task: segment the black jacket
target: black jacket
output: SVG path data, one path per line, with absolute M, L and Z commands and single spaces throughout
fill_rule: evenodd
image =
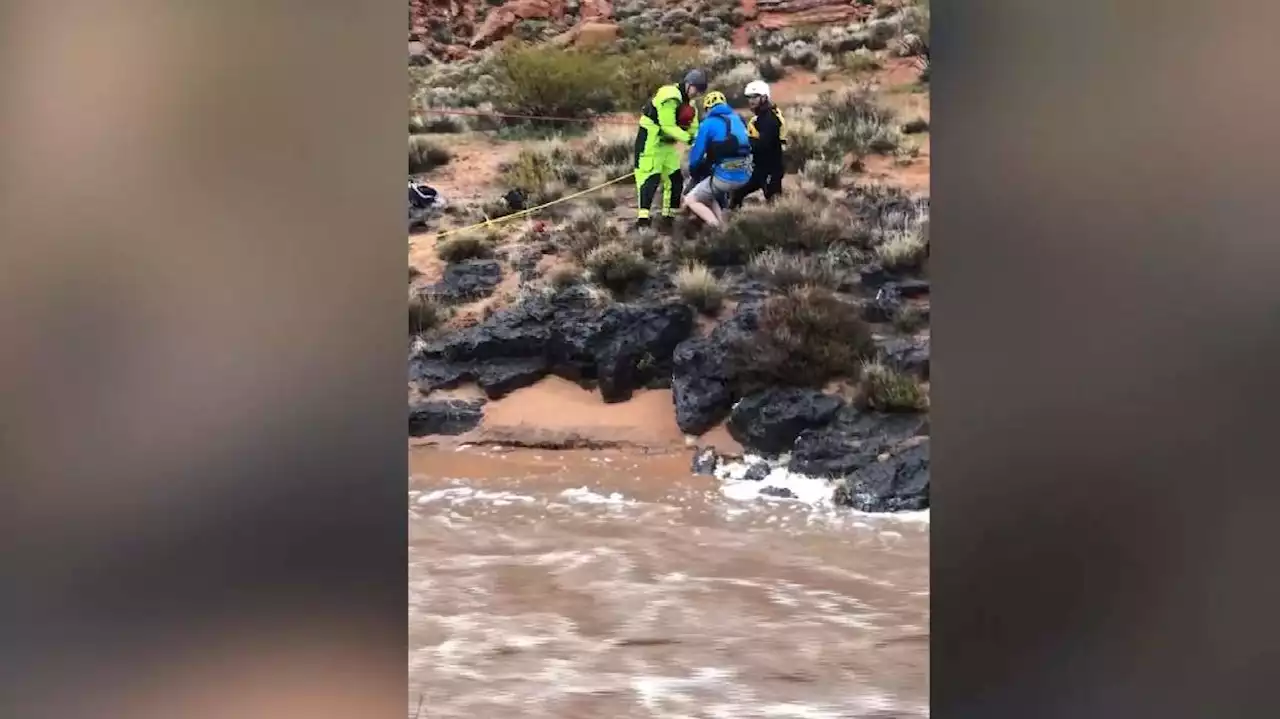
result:
M 757 164 L 766 164 L 781 163 L 785 146 L 785 123 L 775 105 L 766 102 L 760 106 L 748 123 L 748 135 L 751 140 L 753 156 Z

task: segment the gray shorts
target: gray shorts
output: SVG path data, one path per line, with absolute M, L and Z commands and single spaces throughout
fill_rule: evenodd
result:
M 713 177 L 707 177 L 701 181 L 689 191 L 688 196 L 692 199 L 707 205 L 714 201 L 723 208 L 729 204 L 729 195 L 746 184 L 746 182 L 729 182 Z

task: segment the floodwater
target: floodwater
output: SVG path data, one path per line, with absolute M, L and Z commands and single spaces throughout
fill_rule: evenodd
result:
M 719 480 L 690 474 L 688 451 L 656 456 L 616 452 L 415 448 L 410 452 L 409 585 L 409 714 L 423 719 L 549 717 L 560 719 L 917 717 L 928 716 L 928 513 L 902 517 L 869 515 L 795 501 L 748 497 L 742 486 L 726 493 Z

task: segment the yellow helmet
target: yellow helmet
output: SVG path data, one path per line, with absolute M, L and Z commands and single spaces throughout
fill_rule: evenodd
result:
M 727 103 L 727 99 L 723 93 L 719 91 L 710 91 L 703 96 L 703 109 L 709 109 L 718 104 Z

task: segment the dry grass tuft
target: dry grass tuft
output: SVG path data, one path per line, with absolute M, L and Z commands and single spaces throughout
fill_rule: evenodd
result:
M 410 289 L 408 296 L 408 335 L 415 335 L 422 334 L 439 326 L 446 320 L 447 313 L 444 307 L 431 297 L 423 293 Z
M 841 283 L 841 277 L 836 256 L 832 253 L 824 252 L 816 255 L 788 253 L 777 249 L 768 249 L 753 257 L 748 268 L 751 275 L 768 283 L 773 286 L 786 290 L 807 286 L 837 289 Z
M 462 234 L 442 241 L 436 247 L 436 253 L 438 257 L 446 262 L 453 263 L 473 259 L 480 259 L 492 257 L 493 251 L 493 244 L 487 237 L 475 234 Z
M 444 147 L 432 139 L 419 135 L 408 135 L 408 174 L 421 174 L 448 163 L 452 158 L 451 153 Z
M 722 281 L 714 275 L 707 266 L 696 263 L 691 263 L 681 268 L 674 277 L 674 283 L 683 301 L 702 313 L 709 316 L 716 314 L 722 306 L 726 292 Z
M 921 383 L 912 375 L 902 372 L 879 361 L 863 362 L 859 383 L 858 398 L 860 404 L 870 409 L 885 412 L 919 412 L 928 409 L 928 397 Z

